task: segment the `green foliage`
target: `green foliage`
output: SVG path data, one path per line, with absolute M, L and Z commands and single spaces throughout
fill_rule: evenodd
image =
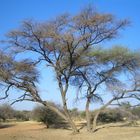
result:
M 21 121 L 29 121 L 30 119 L 30 113 L 31 115 L 30 111 L 15 111 L 14 118 L 15 116 L 16 120 Z
M 120 106 L 122 109 L 130 111 L 131 110 L 131 106 L 130 102 L 121 102 Z
M 108 110 L 104 111 L 99 114 L 98 121 L 101 122 L 107 123 L 114 122 L 122 121 L 123 119 L 123 117 L 119 111 L 115 110 L 109 110 L 107 111 Z
M 132 114 L 136 115 L 140 120 L 140 107 L 136 107 L 131 109 Z
M 112 48 L 104 49 L 100 47 L 92 49 L 91 49 L 89 53 L 88 52 L 89 57 L 95 57 L 96 59 L 99 63 L 105 63 L 105 64 L 109 62 L 121 64 L 125 63 L 123 64 L 125 64 L 129 63 L 127 64 L 136 64 L 133 66 L 139 66 L 140 62 L 139 60 L 140 60 L 139 52 L 134 52 L 130 50 L 126 47 L 120 46 L 113 46 Z
M 84 111 L 80 111 L 79 114 L 82 119 L 85 119 L 86 117 L 86 112 Z
M 30 114 L 32 113 L 29 111 L 18 111 L 12 108 L 10 105 L 6 104 L 2 104 L 0 107 L 0 120 L 4 121 L 8 121 L 6 120 L 10 121 L 10 119 L 14 120 L 12 119 L 19 121 L 29 121 L 31 116 Z
M 48 126 L 46 127 L 53 127 L 58 128 L 56 127 L 61 127 L 61 124 L 66 124 L 63 122 L 65 121 L 61 119 L 63 118 L 60 118 L 57 114 L 46 107 L 42 106 L 38 106 L 34 108 L 32 112 L 32 118 L 37 121 L 42 122 Z
M 120 108 L 108 108 L 104 110 L 99 114 L 98 118 L 98 122 L 105 123 L 117 122 L 129 120 L 127 121 L 133 121 L 138 119 L 137 115 L 132 113 L 132 111 L 124 108 L 118 107 Z M 96 112 L 95 110 L 93 113 L 93 117 L 95 116 Z
M 11 106 L 7 104 L 4 104 L 0 106 L 0 119 L 3 119 L 1 120 L 6 121 L 8 119 L 10 119 L 14 117 L 14 110 Z

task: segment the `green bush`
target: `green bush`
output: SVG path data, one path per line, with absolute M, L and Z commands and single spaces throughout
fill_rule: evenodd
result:
M 123 117 L 120 111 L 116 109 L 107 109 L 109 110 L 105 110 L 99 114 L 98 121 L 101 122 L 108 123 L 112 122 L 116 122 L 123 121 Z
M 32 118 L 37 121 L 42 122 L 48 126 L 46 127 L 55 127 L 53 128 L 65 127 L 66 125 L 66 124 L 63 119 L 58 116 L 57 114 L 46 107 L 42 106 L 38 106 L 34 108 L 32 112 Z
M 30 119 L 30 111 L 15 111 L 14 118 L 15 116 L 16 120 L 21 121 L 29 121 Z
M 99 114 L 98 118 L 98 122 L 105 123 L 117 122 L 124 121 L 129 120 L 127 121 L 132 121 L 137 120 L 137 116 L 133 113 L 132 114 L 131 110 L 125 109 L 121 107 L 119 108 L 108 108 L 104 110 Z M 94 111 L 93 114 L 93 119 L 96 113 L 96 111 Z
M 0 120 L 5 121 L 8 119 L 12 119 L 14 116 L 14 110 L 11 106 L 7 104 L 4 104 L 0 106 Z
M 138 118 L 139 120 L 140 118 L 140 107 L 136 107 L 131 109 L 132 114 L 136 115 Z
M 79 114 L 82 119 L 85 119 L 86 117 L 86 112 L 84 111 L 80 111 Z

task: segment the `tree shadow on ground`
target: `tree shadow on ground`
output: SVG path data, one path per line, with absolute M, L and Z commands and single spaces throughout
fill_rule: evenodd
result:
M 15 126 L 15 124 L 0 124 L 0 129 L 3 129 Z
M 48 128 L 55 129 L 61 129 L 72 130 L 68 123 L 66 122 L 59 122 L 59 123 L 51 125 L 49 125 L 49 128 L 47 124 L 46 127 L 43 129 L 47 129 L 45 128 L 50 129 Z M 79 130 L 83 129 L 86 125 L 86 123 L 80 123 L 75 125 L 78 127 L 78 131 Z
M 64 121 L 61 120 L 60 122 L 56 122 L 53 124 L 48 124 L 50 125 L 46 124 L 45 123 L 46 127 L 43 129 L 47 129 L 45 128 L 50 129 L 48 128 L 55 129 L 62 129 L 71 130 L 71 129 L 68 123 Z
M 62 129 L 68 129 L 69 131 L 70 127 L 68 123 L 57 123 L 59 124 L 50 125 L 49 128 Z
M 96 131 L 95 129 L 94 132 L 99 131 L 101 129 L 115 127 L 140 127 L 140 125 L 136 123 L 130 122 L 125 122 L 127 123 L 119 124 L 109 124 L 101 126 L 100 125 L 97 129 L 96 127 Z

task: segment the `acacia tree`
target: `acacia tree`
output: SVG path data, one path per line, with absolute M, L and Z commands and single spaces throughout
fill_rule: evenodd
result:
M 120 100 L 133 98 L 139 101 L 140 93 L 140 87 L 139 85 L 140 77 L 138 76 L 140 71 L 140 57 L 139 53 L 135 52 L 133 52 L 125 48 L 117 48 L 117 52 L 115 47 L 115 52 L 113 48 L 113 50 L 109 52 L 113 58 L 111 58 L 111 62 L 113 60 L 112 64 L 113 64 L 112 68 L 113 68 L 112 74 L 110 75 L 105 75 L 108 73 L 104 73 L 103 75 L 108 77 L 105 81 L 105 83 L 110 92 L 111 92 L 112 98 L 105 103 L 97 112 L 94 118 L 93 123 L 93 131 L 96 131 L 96 127 L 97 119 L 101 111 L 103 110 L 114 102 L 118 101 L 117 102 L 117 104 Z M 106 55 L 105 57 L 105 62 L 106 60 Z M 121 76 L 122 74 L 122 78 Z
M 112 87 L 120 87 L 124 88 L 126 84 L 122 84 L 122 80 L 117 78 L 122 75 L 125 76 L 131 75 L 132 72 L 133 74 L 136 70 L 139 71 L 140 65 L 140 60 L 139 53 L 132 52 L 126 48 L 117 46 L 110 49 L 101 49 L 91 50 L 89 54 L 85 54 L 88 56 L 93 59 L 93 65 L 92 63 L 84 68 L 78 69 L 77 74 L 75 77 L 76 87 L 77 85 L 80 90 L 85 89 L 83 90 L 87 92 L 84 95 L 87 101 L 86 102 L 86 108 L 85 106 L 87 125 L 87 130 L 90 131 L 95 131 L 96 129 L 96 123 L 99 113 L 114 101 L 124 98 L 126 98 L 125 94 L 131 91 L 132 92 L 138 91 L 139 90 L 135 88 L 132 90 L 126 88 L 125 91 L 121 89 L 121 91 L 116 90 L 118 94 L 113 96 L 113 97 L 98 110 L 94 118 L 93 125 L 93 127 L 91 123 L 91 115 L 89 109 L 90 103 L 92 102 L 99 101 L 103 102 L 103 97 L 98 93 L 102 92 L 100 88 L 106 86 L 107 88 Z M 127 98 L 131 98 L 133 96 L 127 96 Z M 131 83 L 130 82 L 128 87 L 129 87 Z M 114 91 L 112 92 L 115 92 L 115 88 Z
M 78 131 L 74 123 L 71 118 L 70 114 L 68 110 L 66 97 L 69 86 L 69 83 L 71 79 L 75 74 L 76 69 L 78 69 L 87 65 L 90 63 L 90 59 L 80 59 L 86 54 L 89 49 L 102 42 L 106 40 L 109 40 L 116 37 L 119 29 L 125 27 L 128 22 L 125 20 L 116 20 L 113 15 L 107 14 L 99 13 L 89 6 L 88 8 L 83 9 L 80 13 L 75 16 L 64 15 L 60 16 L 53 20 L 42 23 L 38 23 L 33 21 L 24 21 L 20 28 L 10 32 L 8 35 L 8 43 L 11 45 L 12 51 L 23 55 L 24 52 L 32 52 L 32 57 L 36 56 L 33 63 L 34 66 L 39 66 L 40 62 L 44 62 L 46 65 L 46 69 L 51 67 L 54 71 L 60 91 L 62 99 L 64 114 L 56 109 L 52 108 L 51 109 L 60 115 L 66 120 L 68 121 L 74 132 Z M 28 92 L 34 92 L 35 97 L 32 96 L 33 100 L 43 103 L 46 106 L 47 102 L 42 101 L 40 97 L 38 92 L 37 92 L 35 84 L 31 84 L 33 88 Z

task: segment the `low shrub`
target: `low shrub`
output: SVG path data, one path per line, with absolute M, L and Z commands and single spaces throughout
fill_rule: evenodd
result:
M 63 119 L 58 116 L 57 114 L 46 107 L 42 106 L 38 106 L 34 108 L 32 112 L 32 118 L 37 121 L 42 122 L 45 124 L 46 124 L 47 127 L 52 127 L 57 128 L 62 127 L 66 127 L 66 124 Z

